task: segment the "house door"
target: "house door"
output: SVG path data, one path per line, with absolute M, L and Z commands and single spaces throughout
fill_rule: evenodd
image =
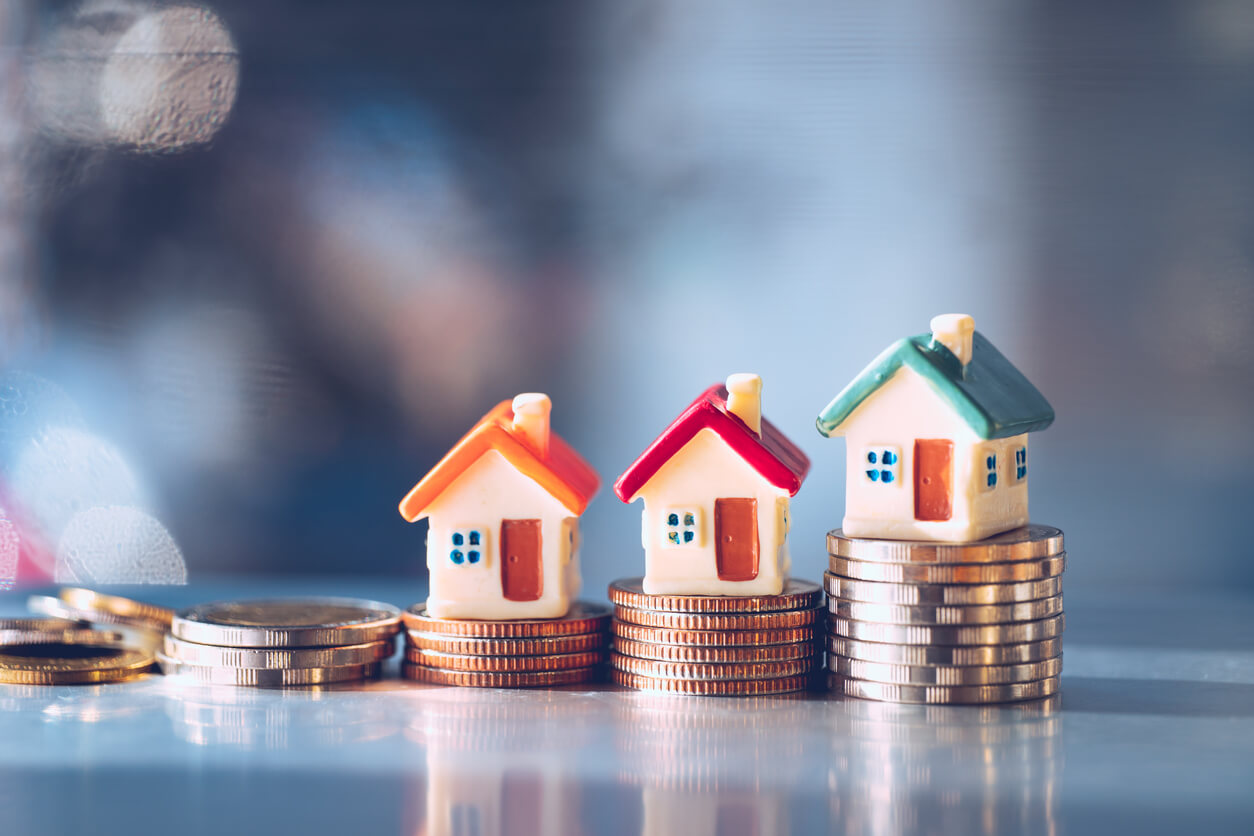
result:
M 720 580 L 733 581 L 749 581 L 757 577 L 759 564 L 759 543 L 757 523 L 757 500 L 752 498 L 720 498 L 715 501 L 714 518 L 717 574 Z
M 953 478 L 953 442 L 945 439 L 920 439 L 915 441 L 914 454 L 914 481 L 915 519 L 922 521 L 944 521 L 950 519 L 952 512 Z
M 510 601 L 534 601 L 541 597 L 543 590 L 543 570 L 541 550 L 541 521 L 537 519 L 503 520 L 501 528 L 501 580 L 503 596 Z

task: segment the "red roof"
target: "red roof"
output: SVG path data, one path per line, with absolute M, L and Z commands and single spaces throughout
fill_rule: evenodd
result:
M 616 481 L 614 488 L 619 498 L 625 502 L 631 502 L 652 476 L 701 430 L 710 429 L 716 432 L 725 443 L 772 485 L 787 490 L 791 496 L 797 493 L 810 467 L 808 457 L 772 424 L 763 419 L 761 434 L 756 433 L 727 408 L 728 392 L 722 384 L 716 384 L 701 394 L 644 452 Z
M 405 519 L 412 522 L 425 516 L 426 509 L 468 468 L 489 450 L 497 450 L 516 469 L 536 482 L 575 515 L 581 515 L 600 486 L 600 478 L 588 463 L 566 442 L 555 433 L 550 432 L 548 455 L 541 458 L 514 426 L 512 402 L 507 400 L 499 404 L 473 427 L 418 484 L 413 487 L 400 504 L 400 512 Z

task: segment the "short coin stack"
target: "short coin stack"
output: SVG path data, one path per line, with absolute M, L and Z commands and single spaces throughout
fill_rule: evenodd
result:
M 1057 693 L 1062 665 L 1061 636 L 1064 626 L 1060 577 L 1066 563 L 1061 530 L 1034 524 L 978 542 L 950 543 L 876 540 L 845 537 L 839 529 L 828 534 L 829 569 L 824 578 L 829 600 L 828 666 L 830 687 L 848 696 L 897 702 L 928 703 L 996 703 L 1041 698 Z
M 608 590 L 615 607 L 610 675 L 617 684 L 632 688 L 683 694 L 736 696 L 777 694 L 803 690 L 810 686 L 822 652 L 817 639 L 824 616 L 822 591 L 816 584 L 797 580 L 788 581 L 781 595 L 753 597 L 645 594 L 641 577 L 612 582 Z
M 157 660 L 166 674 L 186 676 L 204 683 L 266 687 L 306 686 L 352 681 L 377 676 L 383 661 L 393 655 L 400 626 L 400 610 L 385 603 L 342 598 L 308 598 L 213 603 L 190 608 L 175 615 Z
M 412 680 L 441 685 L 512 688 L 543 687 L 584 683 L 602 678 L 608 637 L 609 608 L 599 604 L 578 601 L 563 618 L 499 621 L 434 618 L 427 613 L 424 605 L 415 605 L 403 614 L 406 631 L 406 647 L 402 675 Z
M 121 634 L 94 630 L 77 622 L 56 618 L 0 618 L 0 683 L 24 685 L 63 685 L 128 681 L 153 670 L 154 660 L 152 652 L 125 646 Z

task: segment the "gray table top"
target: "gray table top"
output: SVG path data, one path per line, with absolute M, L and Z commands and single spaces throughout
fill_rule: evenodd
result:
M 182 684 L 156 676 L 129 684 L 49 688 L 0 686 L 0 815 L 5 833 L 376 833 L 434 834 L 625 833 L 937 833 L 1238 832 L 1254 822 L 1254 595 L 1223 593 L 1120 592 L 1119 596 L 1068 592 L 1063 694 L 1046 704 L 982 708 L 891 706 L 818 694 L 781 698 L 729 699 L 655 696 L 603 685 L 543 691 L 474 690 L 425 686 L 396 679 L 395 663 L 380 682 L 321 691 L 240 689 Z M 214 599 L 317 592 L 356 595 L 406 604 L 423 597 L 418 583 L 372 579 L 249 581 L 120 592 L 175 606 Z M 21 612 L 23 596 L 0 596 L 0 613 Z

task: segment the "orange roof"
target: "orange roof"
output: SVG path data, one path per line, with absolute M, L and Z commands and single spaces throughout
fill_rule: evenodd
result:
M 550 433 L 548 456 L 541 458 L 514 427 L 512 402 L 508 400 L 497 405 L 468 432 L 422 480 L 415 485 L 400 503 L 400 513 L 408 521 L 413 522 L 423 517 L 427 508 L 469 467 L 489 450 L 496 450 L 519 472 L 532 479 L 575 515 L 581 515 L 600 486 L 599 476 L 585 460 L 567 443 L 554 433 Z

